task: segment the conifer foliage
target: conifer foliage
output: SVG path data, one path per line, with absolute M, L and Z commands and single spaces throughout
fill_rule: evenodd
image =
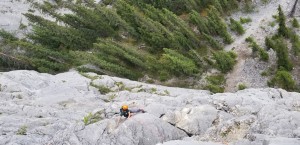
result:
M 168 75 L 172 77 L 187 76 L 194 76 L 199 73 L 202 67 L 206 65 L 202 60 L 202 57 L 215 51 L 224 48 L 216 37 L 221 38 L 225 44 L 229 44 L 233 41 L 231 36 L 227 31 L 227 25 L 222 17 L 223 13 L 227 14 L 239 7 L 238 0 L 177 0 L 173 1 L 165 0 L 156 1 L 150 0 L 105 0 L 99 3 L 96 3 L 90 0 L 72 2 L 61 0 L 60 1 L 39 3 L 31 1 L 34 8 L 42 13 L 52 18 L 50 19 L 29 12 L 23 15 L 29 20 L 32 27 L 32 32 L 27 35 L 25 39 L 19 39 L 4 31 L 0 31 L 1 42 L 12 52 L 21 52 L 12 56 L 22 61 L 30 68 L 43 72 L 54 73 L 65 71 L 73 67 L 87 64 L 91 64 L 100 68 L 103 73 L 115 75 L 133 79 L 137 79 L 141 77 L 146 73 L 155 77 L 159 74 Z M 235 60 L 230 55 L 224 52 L 215 52 L 214 57 L 217 63 L 217 67 L 224 73 L 228 72 L 233 66 Z M 59 9 L 66 9 L 70 12 L 66 14 L 61 13 Z M 189 19 L 181 18 L 185 14 Z M 193 26 L 196 26 L 199 32 L 195 31 Z M 1 61 L 4 55 L 0 55 Z M 207 14 L 203 15 L 199 12 Z
M 278 9 L 279 26 L 278 30 L 278 34 L 285 37 L 289 37 L 289 30 L 286 26 L 286 18 L 282 10 L 281 6 L 279 6 Z

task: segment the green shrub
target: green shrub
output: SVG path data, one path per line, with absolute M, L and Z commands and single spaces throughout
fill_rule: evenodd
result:
M 159 73 L 159 77 L 160 81 L 164 81 L 162 82 L 166 81 L 171 78 L 170 74 L 166 71 L 160 71 Z
M 294 55 L 299 56 L 300 48 L 300 41 L 295 41 L 297 42 L 292 43 L 292 47 L 294 54 Z
M 252 37 L 248 37 L 244 40 L 249 43 L 250 43 L 254 42 L 254 38 Z
M 283 11 L 282 10 L 281 6 L 279 4 L 278 11 L 279 23 L 278 34 L 287 38 L 289 37 L 289 33 L 290 33 L 288 28 L 286 26 L 286 18 Z
M 249 18 L 246 18 L 240 17 L 240 23 L 244 24 L 247 23 L 252 22 L 252 19 L 248 17 Z
M 100 86 L 95 84 L 92 82 L 91 81 L 90 85 L 98 89 L 101 94 L 106 94 L 110 92 L 111 92 L 111 90 L 105 86 L 101 85 Z
M 272 21 L 274 22 L 270 22 L 269 25 L 269 26 L 274 27 L 275 27 L 276 23 L 276 21 Z
M 245 31 L 243 27 L 240 22 L 237 21 L 231 18 L 230 19 L 230 26 L 231 30 L 235 31 L 240 35 L 244 34 L 245 32 Z
M 252 37 L 248 37 L 246 40 L 249 44 L 250 42 L 250 45 L 252 49 L 252 54 L 255 55 L 256 55 L 256 53 L 257 51 L 259 55 L 261 60 L 263 61 L 267 61 L 269 60 L 269 56 L 267 52 L 265 51 L 267 50 L 265 50 L 258 45 Z
M 270 84 L 271 86 L 274 85 L 287 90 L 288 91 L 292 91 L 296 89 L 296 83 L 293 78 L 291 74 L 287 71 L 283 70 L 278 70 L 274 78 L 270 81 Z
M 267 71 L 263 71 L 261 74 L 261 76 L 268 76 L 268 72 Z
M 259 54 L 260 58 L 262 61 L 266 61 L 266 63 L 269 59 L 269 54 L 265 51 L 267 50 L 261 49 L 259 49 Z
M 18 130 L 16 134 L 19 135 L 27 135 L 27 126 L 21 126 Z
M 244 3 L 244 7 L 243 8 L 244 12 L 251 13 L 249 12 L 253 12 L 255 7 L 253 3 L 252 4 L 252 0 L 245 0 Z
M 89 113 L 85 116 L 83 117 L 83 121 L 86 126 L 97 122 L 103 119 L 101 116 L 101 114 L 104 112 L 100 111 L 94 114 L 90 113 Z
M 291 32 L 291 36 L 290 40 L 291 38 L 292 48 L 293 52 L 295 56 L 298 56 L 300 51 L 300 39 L 299 35 L 295 32 L 293 32 L 292 34 Z
M 292 22 L 292 26 L 296 28 L 299 28 L 300 26 L 298 21 L 295 17 Z
M 233 51 L 228 51 L 227 53 L 229 54 L 231 58 L 236 59 L 238 57 L 237 53 L 236 53 Z
M 213 53 L 213 58 L 216 62 L 216 66 L 218 70 L 219 70 L 223 73 L 226 73 L 233 69 L 234 66 L 236 62 L 231 53 L 233 52 L 218 51 L 220 52 L 217 52 Z
M 244 84 L 239 84 L 238 86 L 238 90 L 243 90 L 247 88 L 248 87 Z
M 226 81 L 224 75 L 212 75 L 214 76 L 210 76 L 206 77 L 206 79 L 210 84 L 217 85 L 224 85 Z
M 210 84 L 206 86 L 205 89 L 206 89 L 213 93 L 223 93 L 225 89 L 224 88 L 224 87 L 217 86 L 217 85 Z
M 254 40 L 250 45 L 252 49 L 252 52 L 253 54 L 262 49 Z
M 216 49 L 222 50 L 223 48 L 223 47 L 219 42 L 215 40 L 215 38 L 211 36 L 204 33 L 203 32 L 203 36 L 210 45 L 212 47 Z
M 277 62 L 278 69 L 279 68 L 283 68 L 288 71 L 291 71 L 293 69 L 293 65 L 289 57 L 288 48 L 287 44 L 283 38 L 280 38 L 276 40 L 276 49 L 277 59 L 278 57 Z
M 274 50 L 276 50 L 276 44 L 275 43 L 271 38 L 267 37 L 265 39 L 265 44 L 267 48 L 267 49 L 271 49 L 272 48 Z
M 207 76 L 206 79 L 208 83 L 207 87 L 206 85 L 204 89 L 210 90 L 213 93 L 220 93 L 224 92 L 224 86 L 226 82 L 226 80 L 223 74 L 221 74 L 217 75 Z
M 208 14 L 207 18 L 208 22 L 208 27 L 212 33 L 210 34 L 215 34 L 221 36 L 223 39 L 224 43 L 229 44 L 233 42 L 233 40 L 231 36 L 228 32 L 227 30 L 227 26 L 226 24 L 220 15 L 218 11 L 214 6 L 210 6 L 208 10 Z
M 163 67 L 168 69 L 168 71 L 176 75 L 182 75 L 180 74 L 191 75 L 196 73 L 199 71 L 195 63 L 192 59 L 186 57 L 179 53 L 175 51 L 170 49 L 164 48 L 164 52 L 165 52 L 160 59 L 160 61 Z
M 3 38 L 4 42 L 9 41 L 16 41 L 19 39 L 12 34 L 2 29 L 0 29 L 0 37 Z

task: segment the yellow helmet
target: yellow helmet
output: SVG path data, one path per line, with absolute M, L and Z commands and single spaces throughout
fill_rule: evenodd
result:
M 128 108 L 128 106 L 127 105 L 123 105 L 122 108 L 123 110 L 127 110 Z

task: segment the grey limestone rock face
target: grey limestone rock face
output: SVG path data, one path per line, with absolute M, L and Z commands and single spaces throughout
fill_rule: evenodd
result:
M 184 108 L 180 111 L 170 112 L 170 114 L 166 114 L 162 119 L 176 125 L 178 127 L 183 129 L 189 133 L 192 134 L 197 135 L 201 135 L 205 133 L 207 129 L 211 127 L 213 125 L 213 121 L 217 118 L 217 111 L 214 107 L 207 105 L 202 105 L 204 106 L 199 106 L 192 108 Z
M 158 118 L 153 115 L 146 113 L 138 115 L 137 115 L 127 120 L 119 126 L 117 130 L 112 134 L 112 142 L 115 144 L 128 144 L 137 145 L 141 144 L 146 145 L 152 145 L 161 142 L 178 139 L 182 139 L 183 137 L 187 137 L 187 135 L 181 130 L 180 130 Z
M 20 144 L 41 145 L 39 144 L 100 145 L 167 145 L 172 144 L 177 145 L 216 145 L 226 143 L 234 145 L 276 145 L 281 144 L 298 145 L 300 136 L 300 93 L 288 92 L 281 89 L 248 89 L 234 93 L 211 94 L 209 91 L 173 88 L 132 81 L 125 79 L 91 73 L 81 74 L 75 71 L 68 72 L 56 75 L 43 74 L 32 71 L 22 71 L 0 72 L 0 144 L 7 144 L 11 145 Z M 119 124 L 117 123 L 119 116 L 118 114 L 120 107 L 126 103 L 130 108 L 143 108 L 147 113 L 138 113 L 128 119 L 122 118 Z M 110 90 L 105 94 L 91 84 L 104 86 Z

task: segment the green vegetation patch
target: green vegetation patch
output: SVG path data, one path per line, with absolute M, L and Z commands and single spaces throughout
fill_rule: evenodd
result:
M 244 84 L 239 84 L 238 86 L 238 90 L 243 90 L 247 88 L 248 87 Z
M 16 134 L 19 135 L 27 135 L 27 126 L 23 125 L 25 126 L 21 126 L 18 130 Z
M 269 55 L 264 48 L 260 47 L 255 41 L 252 37 L 248 37 L 247 39 L 246 37 L 246 42 L 250 43 L 250 47 L 252 48 L 252 55 L 254 56 L 258 54 L 260 58 L 260 60 L 267 62 L 269 59 Z M 271 43 L 269 40 L 266 39 L 266 41 L 268 41 L 268 43 Z M 274 46 L 269 46 L 272 47 Z M 271 44 L 267 44 L 269 45 Z
M 272 80 L 268 82 L 268 85 L 272 87 L 276 86 L 284 89 L 290 91 L 292 91 L 296 89 L 296 83 L 293 78 L 291 74 L 287 71 L 283 70 L 279 70 L 279 72 L 278 70 L 275 76 Z
M 204 69 L 210 65 L 205 63 L 205 58 L 210 58 L 213 52 L 216 63 L 216 67 L 224 73 L 228 72 L 234 65 L 234 58 L 224 52 L 215 52 L 223 49 L 223 44 L 229 44 L 233 42 L 232 37 L 228 31 L 228 27 L 223 18 L 225 15 L 239 9 L 241 5 L 253 5 L 251 1 L 227 0 L 200 1 L 190 0 L 178 0 L 174 1 L 164 0 L 157 1 L 141 0 L 107 0 L 96 3 L 92 1 L 77 1 L 73 3 L 69 1 L 60 1 L 39 3 L 30 1 L 34 9 L 31 9 L 23 15 L 30 21 L 28 26 L 32 26 L 32 31 L 27 35 L 25 39 L 19 39 L 6 31 L 0 30 L 1 41 L 6 49 L 4 55 L 0 55 L 0 64 L 4 63 L 13 69 L 31 69 L 41 72 L 54 74 L 66 71 L 72 68 L 89 64 L 99 69 L 95 70 L 87 68 L 78 68 L 78 70 L 85 72 L 91 71 L 98 73 L 128 78 L 133 80 L 137 80 L 145 75 L 147 75 L 154 79 L 165 81 L 171 78 L 190 77 L 200 76 Z M 38 10 L 52 19 L 47 19 L 42 16 L 33 13 Z M 67 14 L 63 14 L 58 10 L 63 9 L 71 12 Z M 21 24 L 20 29 L 27 29 L 25 25 Z M 100 88 L 104 92 L 108 92 L 108 89 Z M 240 30 L 240 25 L 238 25 L 236 30 Z M 242 21 L 250 21 L 246 19 Z
M 85 117 L 84 115 L 83 121 L 86 126 L 97 122 L 103 119 L 101 116 L 101 114 L 104 112 L 98 112 L 94 114 L 90 113 L 88 113 Z
M 215 52 L 213 55 L 213 58 L 216 62 L 216 66 L 222 73 L 226 73 L 233 69 L 233 68 L 236 63 L 235 58 L 236 60 L 236 56 L 237 57 L 235 53 L 231 51 L 230 52 L 220 51 L 219 52 Z
M 111 90 L 105 86 L 103 85 L 97 85 L 92 82 L 89 84 L 93 87 L 97 88 L 101 94 L 108 94 L 108 93 L 113 91 Z
M 249 18 L 240 17 L 240 23 L 243 24 L 249 23 L 252 22 L 252 19 L 248 17 Z
M 235 31 L 236 33 L 237 31 L 237 34 L 241 35 L 245 33 L 245 31 L 243 27 L 240 22 L 237 21 L 232 18 L 230 18 L 230 26 L 231 30 Z
M 224 75 L 220 74 L 221 75 L 214 75 L 206 77 L 207 82 L 208 80 L 208 85 L 204 88 L 207 89 L 213 93 L 223 93 L 225 88 L 224 87 L 224 86 L 226 82 Z

